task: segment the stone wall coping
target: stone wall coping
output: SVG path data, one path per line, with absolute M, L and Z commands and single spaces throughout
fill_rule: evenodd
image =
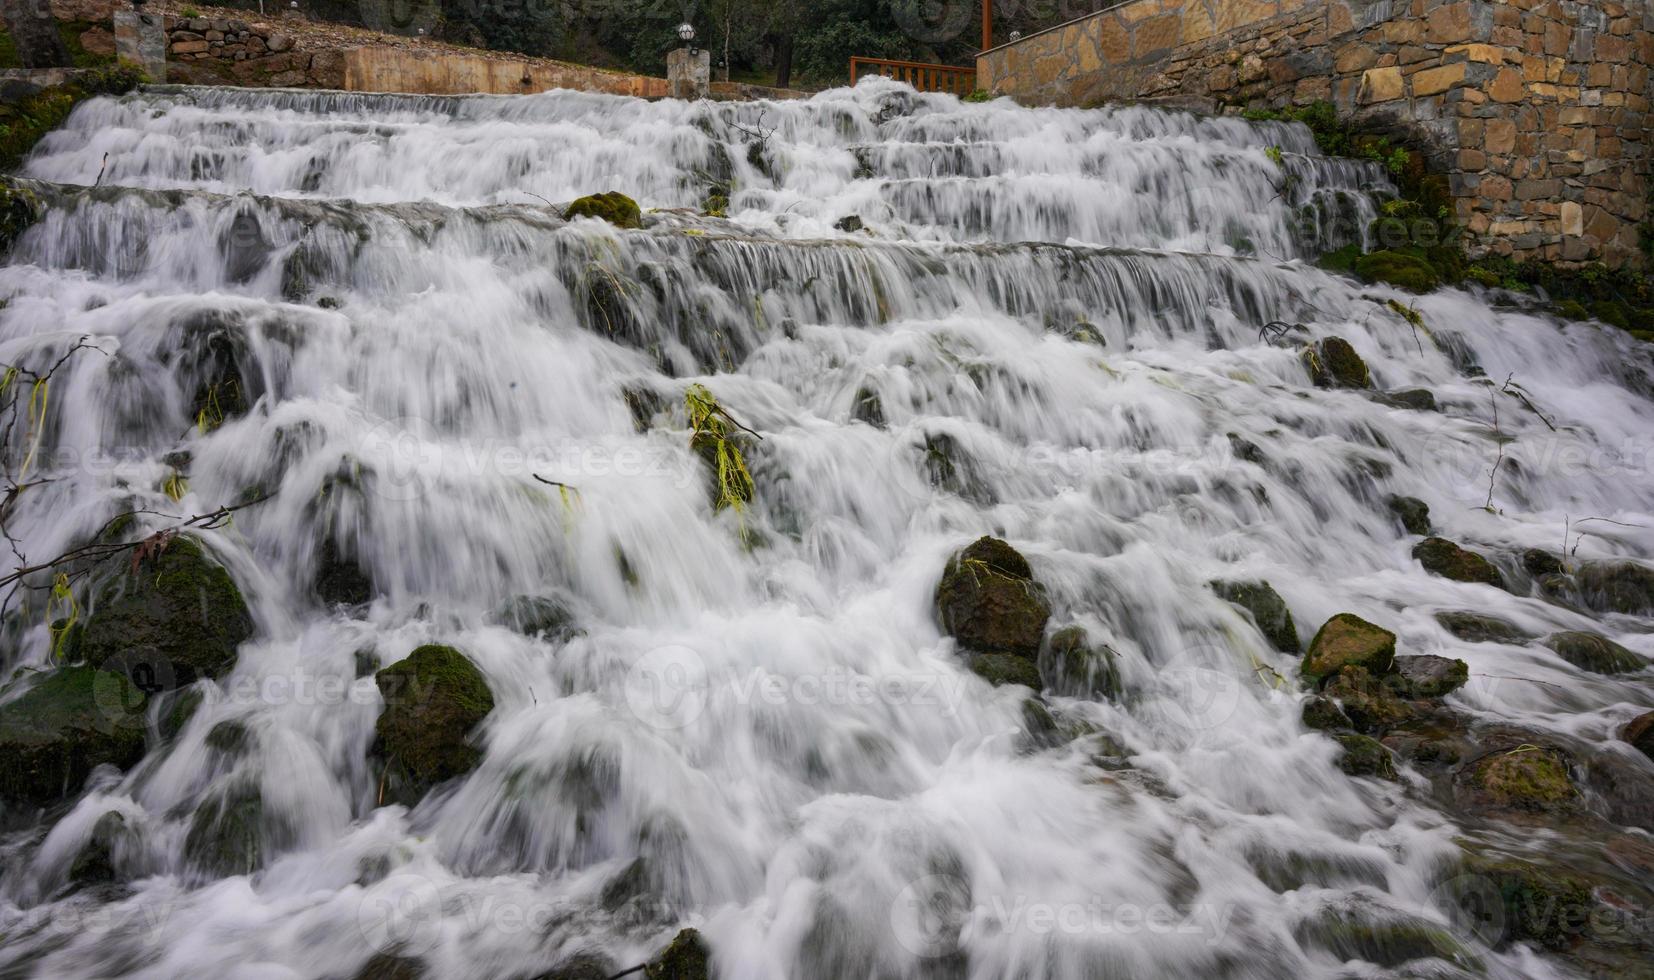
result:
M 1120 0 L 1108 6 L 1073 19 L 994 46 L 978 53 L 978 57 L 1023 43 L 1046 34 L 1063 30 L 1086 21 L 1111 13 L 1123 7 L 1142 2 L 1150 2 L 1150 0 Z

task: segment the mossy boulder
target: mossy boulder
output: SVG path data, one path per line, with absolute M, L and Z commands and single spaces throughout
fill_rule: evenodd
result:
M 371 601 L 376 591 L 372 576 L 349 548 L 340 545 L 332 534 L 324 534 L 317 551 L 314 590 L 317 597 L 325 606 L 359 606 Z
M 387 798 L 412 805 L 437 784 L 469 773 L 481 760 L 481 751 L 471 742 L 471 733 L 494 707 L 494 699 L 481 672 L 460 652 L 449 646 L 427 645 L 415 649 L 409 656 L 380 670 L 374 677 L 387 706 L 376 723 L 375 754 L 384 761 Z
M 1369 736 L 1358 734 L 1348 734 L 1333 736 L 1344 750 L 1338 761 L 1339 768 L 1348 775 L 1362 777 L 1374 777 L 1393 781 L 1398 778 L 1390 752 L 1384 745 Z
M 543 638 L 559 642 L 566 640 L 579 633 L 574 614 L 567 604 L 559 599 L 547 596 L 518 595 L 508 599 L 495 613 L 495 619 L 502 625 L 525 636 Z
M 1498 568 L 1481 555 L 1463 548 L 1445 538 L 1429 537 L 1415 546 L 1411 554 L 1431 573 L 1455 581 L 1490 585 L 1503 588 L 1504 579 Z
M 1648 662 L 1641 656 L 1599 634 L 1585 631 L 1563 631 L 1551 635 L 1544 640 L 1545 645 L 1571 664 L 1589 672 L 1608 675 L 1633 672 L 1646 667 Z
M 1306 682 L 1314 686 L 1320 686 L 1347 666 L 1361 667 L 1373 675 L 1391 674 L 1395 668 L 1395 634 L 1352 614 L 1344 613 L 1331 617 L 1315 635 L 1301 665 L 1301 672 Z
M 592 217 L 606 221 L 618 228 L 637 229 L 642 227 L 641 210 L 635 200 L 618 192 L 612 191 L 578 198 L 570 204 L 564 212 L 563 218 L 571 221 L 577 218 Z
M 1525 571 L 1536 578 L 1552 575 L 1564 574 L 1566 569 L 1560 557 L 1543 549 L 1533 548 L 1524 551 L 1521 556 L 1521 563 Z
M 1436 614 L 1436 620 L 1445 630 L 1460 640 L 1472 643 L 1501 643 L 1518 644 L 1526 642 L 1534 638 L 1509 621 L 1497 617 L 1466 611 L 1446 611 Z
M 1614 301 L 1599 301 L 1590 304 L 1588 308 L 1592 316 L 1604 323 L 1623 329 L 1629 329 L 1631 325 L 1631 318 L 1627 308 L 1624 304 Z
M 188 536 L 177 536 L 159 551 L 120 566 L 115 578 L 100 591 L 80 643 L 80 653 L 91 665 L 126 673 L 149 692 L 184 686 L 202 677 L 217 678 L 229 672 L 236 663 L 238 646 L 253 635 L 253 621 L 241 593 L 226 570 L 208 556 L 197 540 Z
M 970 664 L 971 670 L 994 686 L 1017 684 L 1029 687 L 1037 692 L 1042 688 L 1042 680 L 1037 666 L 1033 660 L 1026 657 L 1008 654 L 978 654 L 972 657 Z
M 1051 609 L 1025 558 L 1003 540 L 985 536 L 955 554 L 947 564 L 936 592 L 935 600 L 942 627 L 967 650 L 977 653 L 1000 653 L 1032 658 L 1037 657 Z
M 16 243 L 38 218 L 41 210 L 39 199 L 34 193 L 12 178 L 0 175 L 0 258 L 8 255 Z
M 1324 696 L 1313 696 L 1304 702 L 1301 713 L 1301 721 L 1309 729 L 1323 731 L 1346 731 L 1352 728 L 1353 724 L 1334 699 Z
M 1357 277 L 1368 283 L 1383 282 L 1414 293 L 1427 293 L 1441 286 L 1441 276 L 1437 269 L 1424 259 L 1398 251 L 1380 250 L 1355 258 L 1351 264 L 1351 269 Z
M 10 802 L 45 806 L 77 793 L 95 766 L 107 764 L 125 770 L 141 760 L 145 752 L 145 694 L 125 676 L 84 666 L 62 668 L 44 676 L 15 700 L 0 706 L 0 799 Z
M 1058 694 L 1085 699 L 1119 699 L 1123 690 L 1115 652 L 1105 645 L 1093 645 L 1084 627 L 1070 626 L 1053 632 L 1048 641 L 1042 670 L 1047 688 Z
M 1388 407 L 1404 410 L 1427 412 L 1437 411 L 1439 406 L 1433 392 L 1424 388 L 1411 388 L 1376 393 L 1371 396 L 1373 400 Z
M 1569 807 L 1578 800 L 1579 794 L 1570 775 L 1568 761 L 1559 751 L 1537 745 L 1522 745 L 1510 749 L 1489 753 L 1476 760 L 1462 774 L 1468 802 L 1501 808 L 1536 811 L 1549 811 Z
M 1246 582 L 1211 582 L 1211 587 L 1218 596 L 1249 613 L 1261 632 L 1277 650 L 1295 655 L 1301 652 L 1302 648 L 1290 610 L 1284 600 L 1268 582 L 1259 580 Z
M 120 879 L 119 865 L 120 853 L 134 841 L 136 834 L 124 816 L 116 811 L 108 811 L 98 818 L 87 842 L 73 859 L 68 874 L 69 881 L 77 887 L 88 887 L 112 883 Z
M 1648 615 L 1654 612 L 1654 568 L 1630 561 L 1598 561 L 1584 564 L 1575 575 L 1581 596 L 1588 605 L 1597 610 L 1632 615 Z
M 1392 675 L 1384 680 L 1379 679 L 1360 666 L 1351 665 L 1343 668 L 1324 688 L 1323 694 L 1336 700 L 1355 731 L 1372 735 L 1381 734 L 1392 726 L 1410 717 L 1413 711 L 1399 698 L 1388 681 L 1400 680 Z
M 1389 497 L 1387 503 L 1389 511 L 1409 534 L 1425 536 L 1430 535 L 1431 525 L 1428 505 L 1418 498 L 1397 495 Z
M 643 974 L 647 980 L 708 980 L 712 977 L 711 964 L 711 950 L 696 929 L 687 928 L 680 931 L 668 946 L 645 966 Z
M 1318 387 L 1337 388 L 1366 389 L 1373 387 L 1370 371 L 1364 361 L 1349 342 L 1339 337 L 1329 337 L 1304 351 L 1304 361 L 1312 380 Z
M 1585 306 L 1576 300 L 1563 300 L 1555 305 L 1554 312 L 1563 319 L 1571 321 L 1585 321 L 1590 319 L 1590 313 Z
M 1469 674 L 1468 664 L 1462 660 L 1430 655 L 1398 657 L 1396 661 L 1398 675 L 1402 682 L 1405 696 L 1424 699 L 1444 697 L 1468 682 Z

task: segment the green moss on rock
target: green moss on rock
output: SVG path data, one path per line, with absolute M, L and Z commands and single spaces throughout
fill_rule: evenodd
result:
M 1498 934 L 1484 936 L 1495 948 L 1509 942 L 1532 942 L 1553 950 L 1566 950 L 1591 931 L 1591 913 L 1597 908 L 1589 881 L 1533 862 L 1495 856 L 1471 856 L 1457 868 L 1458 875 L 1436 893 L 1459 898 L 1462 912 L 1480 926 L 1494 928 Z M 1497 898 L 1496 908 L 1486 908 L 1489 898 Z
M 1419 257 L 1396 251 L 1382 250 L 1363 255 L 1353 260 L 1351 269 L 1359 278 L 1368 283 L 1383 282 L 1414 293 L 1426 293 L 1438 288 L 1442 281 L 1441 275 L 1433 265 Z
M 118 95 L 129 91 L 143 81 L 142 71 L 127 65 L 119 65 L 84 73 L 63 85 L 51 86 L 16 102 L 0 104 L 0 170 L 15 171 L 42 137 L 63 123 L 78 103 L 86 99 L 103 94 Z
M 666 948 L 646 965 L 643 972 L 647 980 L 711 980 L 711 950 L 696 929 L 687 928 L 680 931 Z
M 1352 728 L 1352 723 L 1333 698 L 1322 696 L 1313 696 L 1304 702 L 1301 713 L 1301 721 L 1309 729 L 1323 731 L 1342 731 Z
M 1572 321 L 1584 321 L 1590 319 L 1590 314 L 1584 305 L 1575 300 L 1564 300 L 1556 304 L 1555 311 L 1558 316 L 1564 319 Z
M 1390 752 L 1380 743 L 1369 736 L 1357 734 L 1333 736 L 1344 750 L 1338 762 L 1339 768 L 1348 775 L 1380 778 L 1393 781 L 1398 778 Z
M 263 799 L 256 786 L 239 782 L 207 797 L 195 811 L 184 844 L 185 861 L 192 871 L 206 879 L 250 874 L 263 866 L 273 843 L 268 839 Z
M 1636 615 L 1648 615 L 1654 612 L 1654 568 L 1628 561 L 1598 561 L 1584 564 L 1575 575 L 1582 598 L 1592 607 L 1600 611 Z
M 1572 665 L 1590 672 L 1609 675 L 1638 671 L 1647 666 L 1647 661 L 1639 655 L 1599 634 L 1583 631 L 1563 631 L 1551 635 L 1544 641 L 1546 646 Z
M 1329 337 L 1304 352 L 1304 361 L 1314 383 L 1320 387 L 1367 389 L 1374 387 L 1370 373 L 1364 361 L 1347 341 L 1338 337 Z
M 1469 783 L 1485 801 L 1495 806 L 1529 810 L 1552 810 L 1572 803 L 1579 797 L 1568 771 L 1567 763 L 1559 753 L 1539 746 L 1525 745 L 1510 750 L 1488 754 L 1473 764 L 1468 775 Z
M 1331 617 L 1315 635 L 1301 665 L 1301 672 L 1306 682 L 1318 687 L 1348 665 L 1361 667 L 1373 675 L 1389 674 L 1395 670 L 1395 634 L 1351 614 L 1343 613 Z
M 1431 536 L 1414 547 L 1412 554 L 1429 572 L 1455 581 L 1504 587 L 1504 578 L 1498 569 L 1484 557 L 1443 538 Z
M 1402 693 L 1407 697 L 1430 699 L 1443 697 L 1467 683 L 1469 676 L 1468 664 L 1462 660 L 1429 655 L 1397 657 L 1397 671 L 1402 684 Z
M 15 244 L 38 218 L 41 208 L 39 200 L 34 193 L 10 177 L 0 177 L 0 257 L 9 254 Z
M 494 707 L 494 699 L 480 671 L 462 654 L 450 646 L 428 645 L 415 649 L 408 657 L 381 670 L 374 677 L 387 706 L 376 724 L 375 754 L 385 761 L 387 798 L 412 805 L 435 785 L 470 772 L 481 761 L 481 752 L 470 742 L 470 734 Z
M 91 665 L 124 672 L 152 691 L 186 685 L 201 677 L 219 678 L 235 666 L 238 646 L 252 635 L 253 624 L 244 599 L 226 570 L 208 557 L 196 539 L 182 535 L 172 540 L 159 555 L 138 562 L 135 569 L 123 564 L 113 580 L 100 591 L 81 641 L 81 653 Z
M 943 629 L 958 640 L 962 647 L 976 653 L 997 653 L 1036 658 L 1050 614 L 1050 607 L 1025 558 L 1004 541 L 984 536 L 954 555 L 948 562 L 936 592 L 936 604 Z
M 1431 526 L 1428 504 L 1415 497 L 1396 495 L 1388 498 L 1387 504 L 1390 512 L 1409 534 L 1424 536 L 1430 534 Z
M 1511 622 L 1500 618 L 1468 611 L 1455 610 L 1437 613 L 1435 618 L 1444 629 L 1458 639 L 1473 643 L 1501 643 L 1518 644 L 1527 642 L 1533 638 Z
M 996 687 L 1014 683 L 1026 686 L 1037 692 L 1041 689 L 1042 683 L 1039 671 L 1034 661 L 1026 657 L 1008 654 L 978 654 L 972 658 L 970 665 L 972 671 Z
M 45 676 L 15 700 L 0 707 L 0 799 L 44 806 L 76 793 L 94 768 L 105 763 L 125 770 L 140 761 L 145 751 L 144 694 L 122 675 L 82 666 L 59 669 Z
M 1323 693 L 1337 700 L 1354 730 L 1367 734 L 1379 734 L 1411 716 L 1412 711 L 1396 694 L 1389 683 L 1385 683 L 1361 666 L 1350 665 L 1343 668 L 1325 687 Z M 1400 679 L 1392 675 L 1385 680 L 1396 681 Z
M 1295 655 L 1301 652 L 1302 648 L 1290 610 L 1284 600 L 1266 580 L 1244 582 L 1212 582 L 1211 587 L 1217 595 L 1249 613 L 1261 632 L 1277 650 Z
M 1342 960 L 1359 960 L 1390 969 L 1417 960 L 1435 959 L 1448 961 L 1468 970 L 1478 970 L 1481 964 L 1448 930 L 1433 922 L 1384 910 L 1346 906 L 1326 909 L 1320 914 L 1295 929 L 1298 941 L 1328 950 Z
M 1047 686 L 1054 692 L 1067 696 L 1089 699 L 1118 699 L 1123 691 L 1115 652 L 1106 646 L 1092 644 L 1084 627 L 1070 626 L 1054 632 L 1048 640 L 1045 658 L 1044 673 Z
M 637 229 L 642 227 L 640 207 L 631 197 L 612 191 L 579 198 L 572 202 L 565 211 L 563 217 L 571 221 L 577 218 L 590 217 L 604 220 L 618 228 Z

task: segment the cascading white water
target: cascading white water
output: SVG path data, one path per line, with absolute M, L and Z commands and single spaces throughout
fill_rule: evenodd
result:
M 58 377 L 41 451 L 57 481 L 20 497 L 6 525 L 31 557 L 65 552 L 134 504 L 154 528 L 264 490 L 275 496 L 205 536 L 251 601 L 257 632 L 207 705 L 125 777 L 103 779 L 60 820 L 9 840 L 0 955 L 7 976 L 348 977 L 380 950 L 421 957 L 434 977 L 529 977 L 590 953 L 621 969 L 644 960 L 686 923 L 701 928 L 722 978 L 1360 976 L 1300 927 L 1331 906 L 1427 920 L 1456 931 L 1490 977 L 1563 975 L 1562 968 L 1523 949 L 1490 951 L 1449 921 L 1433 883 L 1460 830 L 1405 785 L 1344 776 L 1334 741 L 1302 727 L 1291 659 L 1206 586 L 1216 578 L 1267 578 L 1306 631 L 1346 610 L 1394 629 L 1404 650 L 1465 658 L 1473 680 L 1451 700 L 1473 716 L 1599 739 L 1648 703 L 1647 674 L 1599 678 L 1526 646 L 1459 644 L 1432 617 L 1440 609 L 1491 611 L 1537 632 L 1594 622 L 1559 605 L 1428 576 L 1383 507 L 1387 493 L 1422 497 L 1445 535 L 1501 553 L 1559 545 L 1566 518 L 1605 516 L 1581 556 L 1654 552 L 1650 360 L 1620 333 L 1556 323 L 1453 289 L 1416 299 L 1427 337 L 1384 304 L 1404 294 L 1327 275 L 1303 259 L 1367 225 L 1378 168 L 1319 157 L 1305 129 L 1137 109 L 1063 111 L 977 105 L 872 81 L 796 103 L 688 104 L 562 93 L 503 100 L 164 88 L 83 104 L 26 165 L 48 207 L 0 272 L 0 362 L 48 364 L 84 335 L 105 353 L 76 356 Z M 1003 536 L 1030 558 L 1061 625 L 1079 624 L 1118 651 L 1126 695 L 1117 702 L 1050 698 L 1063 738 L 1030 739 L 1022 688 L 992 688 L 967 671 L 935 620 L 932 598 L 947 555 L 983 533 Z M 477 662 L 495 695 L 480 769 L 413 809 L 379 805 L 367 751 L 382 699 L 357 659 L 385 665 L 425 642 L 451 643 Z M 233 782 L 257 785 L 268 852 L 257 874 L 211 880 L 181 857 L 193 813 Z M 713 511 L 682 401 L 697 380 L 761 437 L 748 454 L 758 492 L 745 514 Z M 1429 387 L 1444 411 L 1410 411 L 1311 385 L 1297 351 L 1260 331 L 1276 320 L 1350 340 L 1383 388 Z M 142 844 L 122 894 L 63 893 L 68 866 L 107 810 L 123 812 Z M 232 338 L 253 407 L 206 432 L 188 414 L 203 335 Z M 377 594 L 370 605 L 323 609 L 311 588 L 327 540 L 354 553 Z M 578 636 L 530 638 L 497 624 L 512 596 L 558 596 L 578 610 Z M 613 188 L 654 209 L 639 232 L 561 216 L 554 203 Z M 1485 503 L 1497 450 L 1484 377 L 1515 377 L 1542 413 L 1501 410 L 1506 460 Z M 32 620 L 6 670 L 50 659 L 46 624 Z M 214 725 L 233 718 L 251 734 L 239 758 L 206 744 Z M 190 453 L 184 499 L 161 492 L 179 449 Z M 697 214 L 717 187 L 731 188 L 727 221 Z M 851 417 L 866 392 L 878 395 L 883 426 Z M 951 448 L 947 480 L 926 465 L 939 439 Z M 1654 640 L 1621 624 L 1620 643 L 1654 654 Z M 1232 436 L 1261 448 L 1263 463 L 1237 457 Z M 1321 869 L 1288 888 L 1283 867 Z

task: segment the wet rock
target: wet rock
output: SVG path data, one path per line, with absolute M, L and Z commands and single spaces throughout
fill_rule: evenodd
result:
M 545 638 L 557 642 L 565 641 L 579 632 L 574 614 L 567 604 L 554 597 L 519 595 L 507 600 L 495 614 L 496 622 L 525 636 Z
M 121 564 L 115 577 L 101 590 L 81 640 L 81 653 L 91 665 L 126 674 L 149 694 L 186 685 L 201 677 L 220 678 L 236 664 L 238 646 L 252 636 L 253 623 L 244 599 L 226 570 L 209 557 L 194 537 L 178 536 L 137 558 L 132 565 Z
M 1392 726 L 1410 717 L 1412 711 L 1395 693 L 1388 684 L 1375 677 L 1361 666 L 1345 666 L 1325 687 L 1323 693 L 1336 700 L 1355 731 L 1372 735 L 1381 734 Z
M 1528 573 L 1536 578 L 1552 575 L 1565 574 L 1565 568 L 1561 559 L 1557 556 L 1542 549 L 1535 548 L 1524 551 L 1521 557 L 1522 566 Z
M 211 879 L 250 874 L 263 866 L 266 859 L 274 852 L 276 840 L 266 838 L 265 805 L 257 787 L 247 782 L 237 781 L 230 786 L 215 791 L 203 801 L 194 814 L 184 845 L 184 858 L 191 870 L 204 879 Z
M 1040 673 L 1034 661 L 1026 657 L 1008 654 L 979 654 L 972 657 L 970 665 L 971 670 L 994 686 L 1017 684 L 1026 686 L 1037 692 L 1042 688 Z
M 1406 696 L 1424 699 L 1441 698 L 1463 686 L 1468 680 L 1468 665 L 1465 661 L 1432 655 L 1404 656 L 1396 659 L 1397 672 L 1403 682 Z
M 1267 457 L 1263 450 L 1253 442 L 1235 433 L 1227 433 L 1226 437 L 1230 445 L 1232 453 L 1236 459 L 1256 465 L 1263 466 L 1268 462 Z
M 1213 582 L 1209 585 L 1220 597 L 1248 612 L 1262 633 L 1278 651 L 1297 655 L 1302 649 L 1290 610 L 1283 599 L 1267 581 L 1247 582 Z
M 69 881 L 80 888 L 112 883 L 120 880 L 117 851 L 124 848 L 135 835 L 122 813 L 110 811 L 99 817 L 86 844 L 73 860 L 68 873 Z
M 1338 337 L 1329 337 L 1305 351 L 1304 360 L 1314 383 L 1319 387 L 1366 389 L 1372 387 L 1371 375 L 1364 361 L 1347 341 Z
M 1557 749 L 1524 743 L 1514 748 L 1489 753 L 1471 763 L 1459 776 L 1461 801 L 1473 808 L 1486 806 L 1531 811 L 1551 811 L 1571 807 L 1580 797 L 1569 773 L 1568 759 Z
M 578 954 L 546 973 L 540 975 L 534 980 L 612 980 L 619 972 L 612 961 L 604 957 L 587 954 Z
M 266 237 L 256 215 L 249 211 L 241 211 L 234 216 L 226 229 L 218 238 L 219 253 L 224 259 L 224 277 L 232 283 L 245 283 L 265 267 L 276 248 Z
M 1299 925 L 1294 931 L 1299 942 L 1327 950 L 1342 960 L 1358 960 L 1390 968 L 1417 960 L 1435 959 L 1449 961 L 1465 969 L 1479 970 L 1481 963 L 1440 924 L 1385 909 L 1365 908 L 1352 903 L 1326 909 L 1314 918 Z
M 1057 694 L 1091 700 L 1120 698 L 1122 689 L 1115 652 L 1106 646 L 1091 644 L 1084 627 L 1070 626 L 1054 632 L 1049 639 L 1044 657 L 1043 674 L 1048 688 Z
M 1590 672 L 1609 675 L 1637 671 L 1648 665 L 1647 661 L 1637 654 L 1599 634 L 1583 631 L 1562 631 L 1545 638 L 1544 644 L 1574 666 Z
M 1649 711 L 1633 719 L 1621 733 L 1621 738 L 1654 761 L 1654 711 Z
M 1376 740 L 1368 736 L 1359 734 L 1335 735 L 1334 737 L 1344 750 L 1338 762 L 1339 768 L 1348 775 L 1360 777 L 1367 776 L 1396 781 L 1397 775 L 1389 750 Z
M 424 980 L 428 975 L 421 960 L 390 953 L 377 953 L 354 975 L 353 980 Z
M 163 704 L 159 725 L 160 733 L 163 738 L 170 739 L 181 733 L 204 702 L 206 696 L 196 687 L 174 691 L 168 696 L 170 700 Z
M 1646 615 L 1654 612 L 1654 568 L 1627 561 L 1603 561 L 1584 564 L 1575 574 L 1582 599 L 1593 609 L 1631 615 Z
M 1438 537 L 1430 537 L 1415 546 L 1411 554 L 1430 572 L 1451 580 L 1469 583 L 1486 584 L 1502 588 L 1504 584 L 1503 576 L 1496 567 L 1483 556 L 1465 549 L 1446 539 Z
M 1304 702 L 1301 717 L 1303 723 L 1308 729 L 1324 731 L 1346 731 L 1353 727 L 1351 720 L 1344 713 L 1336 701 L 1327 696 L 1314 696 Z
M 208 732 L 204 742 L 209 749 L 231 757 L 239 757 L 245 754 L 252 741 L 252 733 L 244 723 L 236 720 L 226 720 L 213 726 Z
M 1394 391 L 1379 392 L 1372 395 L 1373 400 L 1388 407 L 1399 409 L 1426 412 L 1437 411 L 1438 407 L 1434 394 L 1429 389 L 1413 388 Z
M 565 211 L 563 217 L 569 221 L 584 217 L 599 218 L 621 229 L 637 229 L 642 227 L 641 210 L 633 199 L 618 192 L 612 191 L 580 198 L 572 202 Z
M 1430 533 L 1430 505 L 1416 497 L 1393 496 L 1389 500 L 1390 511 L 1401 524 L 1403 530 L 1410 534 L 1418 534 L 1422 535 Z
M 936 592 L 936 604 L 942 627 L 966 649 L 978 653 L 997 653 L 1036 658 L 1050 613 L 1049 605 L 1025 558 L 1004 541 L 986 535 L 954 555 L 947 564 Z
M 680 931 L 668 946 L 645 966 L 643 975 L 649 980 L 711 980 L 711 951 L 696 929 L 687 928 Z
M 1024 699 L 1021 707 L 1024 735 L 1022 744 L 1027 749 L 1034 750 L 1051 747 L 1062 743 L 1062 729 L 1044 702 L 1036 695 Z
M 880 397 L 876 390 L 863 385 L 854 395 L 851 415 L 854 420 L 860 421 L 879 429 L 885 429 L 887 424 Z
M 649 389 L 638 387 L 628 387 L 621 392 L 633 421 L 635 431 L 641 434 L 648 431 L 655 416 L 665 409 L 665 400 L 657 393 Z
M 35 194 L 8 177 L 0 177 L 0 257 L 9 255 L 14 245 L 37 219 L 40 212 L 40 203 Z
M 978 476 L 976 463 L 954 437 L 945 433 L 931 433 L 926 435 L 924 443 L 924 467 L 927 479 L 931 486 L 956 494 L 965 499 L 982 506 L 989 506 L 995 503 L 993 490 Z
M 1436 614 L 1435 618 L 1442 627 L 1457 638 L 1472 643 L 1498 643 L 1521 644 L 1534 638 L 1508 621 L 1497 617 L 1466 611 L 1446 611 Z
M 1318 687 L 1347 666 L 1359 666 L 1374 675 L 1390 674 L 1395 670 L 1395 634 L 1351 614 L 1337 614 L 1323 625 L 1312 640 L 1301 666 L 1301 672 L 1306 682 Z
M 847 233 L 854 233 L 864 230 L 865 224 L 862 218 L 858 215 L 848 215 L 838 220 L 834 226 L 837 230 Z
M 326 606 L 359 606 L 371 601 L 375 593 L 375 587 L 371 576 L 351 551 L 337 542 L 333 535 L 325 534 L 318 549 L 314 589 L 318 599 Z
M 428 645 L 415 649 L 408 657 L 381 670 L 374 677 L 387 706 L 376 723 L 375 755 L 384 761 L 387 798 L 412 805 L 437 784 L 471 772 L 483 757 L 469 739 L 472 732 L 494 707 L 493 697 L 480 671 L 462 653 L 448 646 Z
M 1588 880 L 1531 862 L 1497 856 L 1470 856 L 1456 870 L 1459 874 L 1435 891 L 1457 904 L 1467 920 L 1478 924 L 1478 931 L 1496 948 L 1510 942 L 1532 942 L 1553 950 L 1567 949 L 1585 933 L 1592 910 L 1597 907 Z M 1487 907 L 1491 898 L 1494 908 Z
M 0 800 L 46 805 L 78 792 L 95 766 L 108 764 L 124 770 L 139 762 L 145 751 L 144 693 L 122 675 L 82 666 L 58 669 L 41 679 L 17 699 L 0 707 Z
M 240 315 L 214 310 L 193 312 L 179 324 L 184 337 L 184 348 L 173 365 L 179 374 L 195 379 L 195 384 L 188 409 L 191 422 L 202 432 L 210 431 L 226 421 L 245 415 L 253 400 L 241 364 L 248 356 L 244 349 L 244 327 Z M 176 469 L 187 469 L 187 460 L 184 465 L 172 464 Z
M 1382 740 L 1386 747 L 1417 766 L 1426 767 L 1442 767 L 1455 765 L 1478 749 L 1470 739 L 1463 717 L 1449 711 L 1420 710 L 1385 734 Z

